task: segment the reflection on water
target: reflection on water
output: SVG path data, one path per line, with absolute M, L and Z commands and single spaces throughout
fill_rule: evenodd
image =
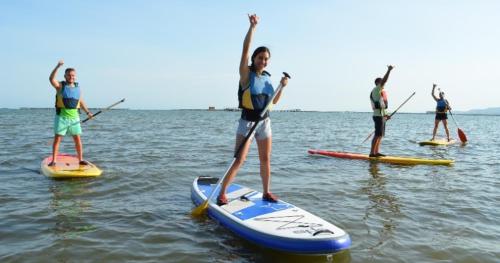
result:
M 363 218 L 368 228 L 368 236 L 372 235 L 372 229 L 377 229 L 378 235 L 376 243 L 369 247 L 370 249 L 374 249 L 382 245 L 393 238 L 393 233 L 397 226 L 396 218 L 401 216 L 400 207 L 397 197 L 390 193 L 386 188 L 386 178 L 379 168 L 379 164 L 375 162 L 370 162 L 368 170 L 371 176 L 366 187 L 362 187 L 362 192 L 367 194 L 370 203 L 367 205 L 364 218 Z
M 87 188 L 89 182 L 85 179 L 77 180 L 54 180 L 54 184 L 50 185 L 49 191 L 52 193 L 52 198 L 49 207 L 54 214 L 55 224 L 53 228 L 53 231 L 56 236 L 64 239 L 77 237 L 86 232 L 94 231 L 96 227 L 87 223 L 82 219 L 82 215 L 91 208 L 91 202 L 82 198 L 91 191 Z

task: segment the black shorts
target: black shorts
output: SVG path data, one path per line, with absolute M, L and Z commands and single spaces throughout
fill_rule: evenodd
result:
M 447 113 L 436 113 L 435 120 L 445 120 L 449 119 L 447 117 Z
M 385 118 L 381 116 L 373 116 L 373 120 L 375 125 L 375 136 L 383 137 L 385 133 Z

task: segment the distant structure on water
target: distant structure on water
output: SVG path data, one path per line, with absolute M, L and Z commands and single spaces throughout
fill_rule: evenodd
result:
M 303 110 L 299 109 L 287 109 L 283 110 L 272 110 L 275 112 L 300 112 Z M 241 109 L 237 108 L 224 108 L 224 111 L 241 111 Z
M 224 111 L 239 111 L 242 109 L 236 108 L 224 108 Z

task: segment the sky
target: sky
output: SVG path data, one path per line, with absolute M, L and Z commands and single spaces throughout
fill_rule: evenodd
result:
M 390 109 L 394 109 L 415 91 L 416 95 L 402 108 L 401 112 L 422 112 L 436 108 L 430 94 L 433 82 L 443 89 L 454 110 L 468 110 L 500 106 L 500 15 L 500 0 L 430 0 L 410 1 L 388 0 L 301 1 L 289 0 L 152 1 L 105 1 L 97 0 L 75 1 L 0 0 L 0 92 L 0 108 L 39 107 L 53 107 L 55 91 L 47 79 L 60 58 L 65 60 L 64 67 L 74 67 L 87 105 L 94 108 L 107 106 L 125 97 L 123 107 L 134 109 L 195 109 L 237 107 L 238 69 L 243 40 L 249 26 L 247 13 L 256 13 L 260 18 L 250 50 L 266 45 L 271 51 L 271 60 L 267 68 L 276 87 L 284 70 L 292 76 L 276 109 L 294 109 L 328 111 L 371 111 L 369 97 L 375 77 L 382 77 L 390 63 L 395 67 L 386 85 Z M 59 70 L 58 79 L 63 80 L 63 70 Z

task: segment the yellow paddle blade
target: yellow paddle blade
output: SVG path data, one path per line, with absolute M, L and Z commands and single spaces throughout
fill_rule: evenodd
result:
M 204 215 L 208 207 L 208 198 L 207 200 L 203 202 L 203 203 L 192 210 L 191 215 L 195 217 L 199 217 L 203 215 Z

